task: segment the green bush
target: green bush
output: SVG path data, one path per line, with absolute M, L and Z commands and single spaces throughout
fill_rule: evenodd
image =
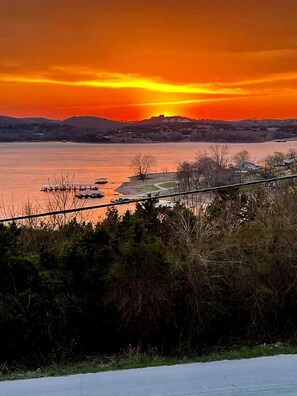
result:
M 139 204 L 133 213 L 127 212 L 121 217 L 115 209 L 110 210 L 103 221 L 95 226 L 73 221 L 56 229 L 44 224 L 39 227 L 0 225 L 0 361 L 10 367 L 22 365 L 28 367 L 94 353 L 106 354 L 118 352 L 129 347 L 146 352 L 155 348 L 162 353 L 192 354 L 220 346 L 244 345 L 251 343 L 296 338 L 297 318 L 297 232 L 296 191 L 285 187 L 279 190 L 233 191 L 217 196 L 205 212 L 196 214 L 180 205 L 172 209 L 156 209 L 152 203 Z

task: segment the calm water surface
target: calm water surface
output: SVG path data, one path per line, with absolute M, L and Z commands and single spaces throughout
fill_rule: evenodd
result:
M 154 171 L 175 170 L 179 161 L 186 160 L 194 160 L 196 152 L 208 150 L 211 143 L 203 143 L 197 142 L 191 143 L 133 144 L 88 144 L 51 142 L 43 143 L 0 143 L 0 212 L 6 211 L 13 206 L 15 215 L 22 213 L 22 204 L 29 200 L 44 206 L 48 199 L 48 193 L 40 192 L 41 186 L 60 178 L 62 172 L 74 177 L 74 182 L 93 182 L 96 177 L 108 177 L 109 183 L 102 188 L 106 197 L 100 200 L 89 200 L 89 205 L 109 202 L 114 196 L 115 190 L 123 181 L 127 181 L 132 172 L 129 165 L 131 159 L 136 153 L 151 154 L 155 156 L 158 161 Z M 229 144 L 229 156 L 244 149 L 248 150 L 253 160 L 259 161 L 269 154 L 275 151 L 286 151 L 290 148 L 297 148 L 297 141 L 283 143 L 275 142 L 243 144 Z

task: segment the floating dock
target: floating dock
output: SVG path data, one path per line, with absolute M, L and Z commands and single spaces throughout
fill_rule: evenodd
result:
M 80 199 L 95 198 L 103 198 L 104 196 L 104 195 L 103 191 L 99 190 L 88 190 L 86 191 L 80 191 L 75 194 L 75 197 Z
M 61 191 L 101 191 L 99 190 L 99 186 L 98 184 L 88 183 L 64 183 L 62 184 L 47 184 L 41 187 L 40 191 L 46 192 Z

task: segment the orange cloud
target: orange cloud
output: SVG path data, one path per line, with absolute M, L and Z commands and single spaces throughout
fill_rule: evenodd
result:
M 215 95 L 219 94 L 236 95 L 241 95 L 247 92 L 239 87 L 221 87 L 210 84 L 183 84 L 162 82 L 161 79 L 148 78 L 132 75 L 127 75 L 119 73 L 96 73 L 97 79 L 76 81 L 58 80 L 58 79 L 33 76 L 8 75 L 1 78 L 2 82 L 13 82 L 35 84 L 43 84 L 64 85 L 78 87 L 82 86 L 87 87 L 118 89 L 139 89 L 163 93 L 194 94 L 202 94 Z

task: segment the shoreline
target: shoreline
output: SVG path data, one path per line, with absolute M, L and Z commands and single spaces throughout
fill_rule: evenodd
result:
M 296 142 L 297 138 L 295 139 L 287 139 L 283 141 L 271 140 L 248 142 L 242 141 L 229 141 L 225 142 L 219 141 L 192 141 L 188 140 L 176 141 L 153 141 L 131 142 L 97 142 L 64 140 L 54 140 L 32 141 L 25 140 L 3 141 L 0 140 L 0 144 L 10 144 L 21 143 L 28 144 L 35 143 L 33 144 L 48 143 L 61 143 L 65 144 L 70 143 L 92 145 L 135 145 L 152 144 L 150 145 L 163 144 L 181 144 L 185 143 L 190 144 L 200 143 L 207 144 L 218 144 L 225 145 L 242 144 L 246 144 L 250 145 L 254 144 L 277 143 L 281 143 Z
M 120 186 L 115 189 L 115 191 L 125 196 L 143 195 L 160 193 L 162 191 L 167 191 L 174 187 L 177 183 L 175 178 L 176 176 L 176 172 L 161 172 L 157 173 L 152 173 L 148 174 L 146 180 L 142 181 L 136 176 L 129 176 L 129 181 L 123 182 Z

